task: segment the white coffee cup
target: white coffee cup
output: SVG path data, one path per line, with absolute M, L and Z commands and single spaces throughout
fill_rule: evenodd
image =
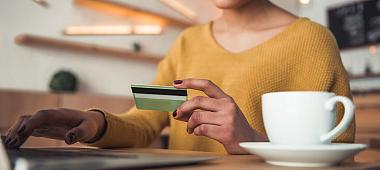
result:
M 333 93 L 318 91 L 286 91 L 284 92 L 276 92 L 264 94 L 262 97 L 262 106 L 264 125 L 269 139 L 272 144 L 291 145 L 310 145 L 329 144 L 337 136 L 344 132 L 350 125 L 354 117 L 354 111 L 355 107 L 352 101 L 347 97 L 341 96 L 337 96 Z M 344 116 L 339 124 L 334 129 L 335 123 L 335 107 L 338 102 L 343 103 L 345 110 Z

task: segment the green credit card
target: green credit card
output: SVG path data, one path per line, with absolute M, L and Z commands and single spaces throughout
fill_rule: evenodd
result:
M 152 110 L 165 111 L 172 112 L 176 110 L 183 102 L 187 101 L 187 90 L 185 89 L 178 89 L 172 86 L 164 86 L 150 85 L 146 85 L 134 84 L 136 85 L 131 85 L 131 87 L 133 94 L 136 106 L 138 109 L 147 110 Z

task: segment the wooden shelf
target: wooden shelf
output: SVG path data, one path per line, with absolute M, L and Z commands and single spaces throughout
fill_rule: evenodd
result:
M 27 34 L 21 34 L 15 37 L 15 42 L 20 45 L 39 46 L 47 47 L 62 50 L 69 50 L 74 51 L 91 53 L 107 55 L 120 58 L 135 60 L 153 63 L 157 64 L 162 58 L 161 56 L 149 54 L 141 53 L 142 52 L 137 53 L 124 49 L 105 46 L 88 43 L 72 41 L 46 37 Z
M 360 75 L 351 76 L 350 79 L 351 80 L 363 79 L 376 78 L 380 78 L 380 73 L 376 73 L 376 74 Z
M 137 7 L 128 5 L 128 4 L 117 2 L 110 0 L 73 0 L 74 4 L 80 6 L 104 12 L 111 14 L 120 16 L 127 17 L 132 20 L 139 22 L 143 21 L 145 23 L 153 23 L 163 25 L 171 25 L 183 28 L 185 28 L 190 26 L 194 23 L 182 21 L 174 18 L 157 13 L 150 11 L 145 10 Z

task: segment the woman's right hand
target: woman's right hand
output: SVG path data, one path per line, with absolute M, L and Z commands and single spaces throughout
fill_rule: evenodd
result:
M 8 148 L 18 148 L 27 140 L 29 136 L 44 137 L 61 140 L 63 140 L 68 144 L 73 144 L 77 142 L 92 142 L 98 139 L 105 129 L 105 119 L 103 114 L 99 112 L 95 111 L 87 111 L 87 112 L 75 110 L 67 109 L 51 109 L 47 110 L 41 110 L 33 115 L 28 115 L 20 116 L 18 119 L 7 132 L 5 141 L 3 141 Z

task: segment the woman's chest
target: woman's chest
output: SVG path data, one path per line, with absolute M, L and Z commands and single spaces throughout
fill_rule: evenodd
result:
M 293 69 L 291 66 L 289 58 L 288 59 L 284 53 L 273 51 L 274 52 L 266 51 L 259 51 L 237 56 L 229 55 L 218 53 L 197 53 L 184 57 L 184 59 L 178 67 L 177 74 L 177 78 L 180 79 L 191 78 L 211 80 L 213 82 L 225 92 L 235 98 L 249 98 L 253 93 L 257 94 L 261 94 L 269 91 L 272 87 L 281 85 L 284 79 L 289 79 L 288 72 Z M 203 94 L 201 92 L 191 91 L 189 93 L 190 97 Z

